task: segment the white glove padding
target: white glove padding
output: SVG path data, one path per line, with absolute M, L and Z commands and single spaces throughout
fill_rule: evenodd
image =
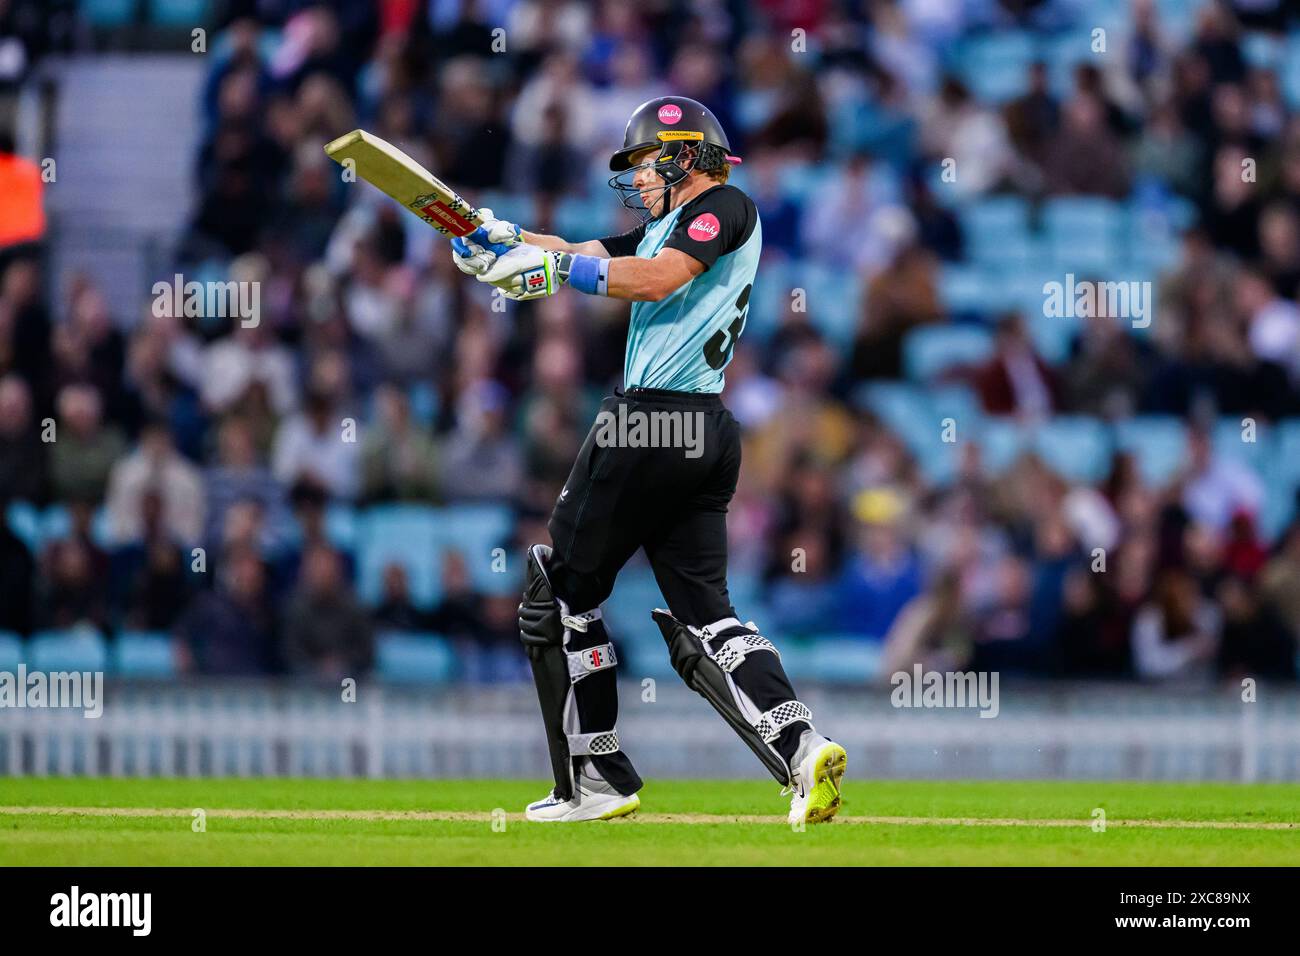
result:
M 459 270 L 466 274 L 478 276 L 488 271 L 499 257 L 521 242 L 519 226 L 507 221 L 497 219 L 491 209 L 485 207 L 478 210 L 484 224 L 465 237 L 452 238 L 453 260 Z
M 498 256 L 494 265 L 484 273 L 477 276 L 478 280 L 502 289 L 506 297 L 518 301 L 526 301 L 551 295 L 559 289 L 568 278 L 568 265 L 572 257 L 564 253 L 544 249 L 526 243 L 515 246 L 503 255 Z

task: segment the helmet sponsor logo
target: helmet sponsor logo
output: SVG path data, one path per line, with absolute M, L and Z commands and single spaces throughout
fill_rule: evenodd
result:
M 697 217 L 688 228 L 687 233 L 689 237 L 697 241 L 706 242 L 717 238 L 720 230 L 719 220 L 712 213 L 704 213 Z
M 663 123 L 670 125 L 674 125 L 682 119 L 683 113 L 680 107 L 673 104 L 666 104 L 659 109 L 658 114 L 658 119 Z

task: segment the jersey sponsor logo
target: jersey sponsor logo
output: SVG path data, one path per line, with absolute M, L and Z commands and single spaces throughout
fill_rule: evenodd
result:
M 670 125 L 674 125 L 682 119 L 683 113 L 680 107 L 673 104 L 666 104 L 659 109 L 658 114 L 658 119 L 663 123 Z
M 716 216 L 710 213 L 704 213 L 697 217 L 688 228 L 687 233 L 689 237 L 697 241 L 706 242 L 717 238 L 720 230 L 720 223 Z

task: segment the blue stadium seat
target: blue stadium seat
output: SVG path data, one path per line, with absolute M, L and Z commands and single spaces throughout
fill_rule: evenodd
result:
M 1254 442 L 1244 441 L 1246 431 L 1241 421 L 1247 416 L 1222 416 L 1215 422 L 1212 433 L 1212 446 L 1216 455 L 1233 460 L 1252 468 L 1265 478 L 1272 472 L 1275 454 L 1276 442 L 1272 427 L 1268 423 L 1257 419 L 1254 424 Z
M 355 549 L 357 533 L 357 518 L 356 509 L 349 505 L 341 503 L 333 503 L 327 506 L 324 519 L 326 535 L 331 544 L 340 549 L 350 552 Z
M 806 292 L 806 307 L 811 320 L 830 345 L 846 352 L 851 346 L 861 320 L 865 287 L 860 274 L 810 264 L 803 272 L 803 287 Z
M 1033 446 L 1035 451 L 1053 471 L 1071 481 L 1091 483 L 1099 481 L 1108 473 L 1113 449 L 1111 436 L 1105 426 L 1097 419 L 1083 416 L 1057 416 L 1039 427 L 1034 435 Z
M 358 576 L 358 593 L 364 602 L 374 604 L 381 599 L 383 570 L 391 563 L 401 564 L 407 572 L 412 599 L 416 606 L 427 610 L 435 605 L 441 593 L 441 552 L 437 527 L 439 511 L 431 506 L 401 504 L 376 506 L 367 510 L 358 520 L 356 553 Z
M 962 431 L 978 427 L 984 416 L 983 409 L 975 392 L 967 385 L 951 384 L 928 390 L 933 421 L 938 426 L 946 418 L 951 418 L 956 422 L 960 435 Z
M 41 522 L 40 511 L 28 501 L 11 501 L 6 510 L 7 525 L 10 529 L 27 547 L 35 556 L 42 549 Z
M 788 311 L 791 303 L 791 289 L 797 285 L 793 265 L 777 260 L 766 262 L 758 271 L 749 303 L 749 309 L 743 334 L 748 341 L 766 341 L 771 337 Z
M 205 26 L 211 14 L 211 0 L 148 0 L 148 19 L 156 25 L 163 26 L 192 28 Z
M 137 0 L 79 0 L 79 12 L 82 19 L 93 27 L 108 28 L 119 27 L 132 23 L 136 15 Z
M 106 671 L 108 655 L 106 642 L 100 633 L 87 629 L 70 629 L 66 630 L 37 632 L 29 641 L 27 659 L 30 667 L 44 671 Z
M 1274 448 L 1274 466 L 1273 470 L 1276 482 L 1289 488 L 1300 482 L 1300 418 L 1288 418 L 1278 422 L 1273 436 Z
M 828 181 L 837 168 L 832 164 L 822 163 L 794 162 L 782 166 L 778 174 L 781 193 L 786 197 L 800 203 L 805 203 L 811 198 L 821 195 Z
M 456 655 L 448 641 L 440 635 L 424 632 L 393 632 L 380 633 L 376 638 L 376 674 L 383 680 L 405 683 L 444 683 L 453 679 L 457 672 Z
M 986 472 L 996 475 L 1010 468 L 1028 446 L 1029 438 L 1024 429 L 1012 419 L 995 417 L 987 417 L 980 427 L 978 438 L 982 461 Z
M 962 78 L 978 99 L 998 103 L 1014 98 L 1026 90 L 1027 68 L 1037 54 L 1033 37 L 1025 32 L 1005 31 L 968 37 L 961 44 L 958 55 Z
M 993 245 L 1009 239 L 1028 238 L 1030 234 L 1029 204 L 1022 196 L 1007 195 L 990 197 L 974 200 L 960 212 L 960 218 L 964 236 L 969 243 Z
M 1169 481 L 1186 460 L 1186 431 L 1182 422 L 1174 416 L 1140 416 L 1117 423 L 1115 427 L 1115 440 L 1117 448 L 1134 454 L 1143 480 L 1154 485 L 1163 485 Z
M 1130 204 L 1126 229 L 1127 259 L 1130 266 L 1144 272 L 1158 272 L 1174 265 L 1180 256 L 1181 237 L 1175 219 L 1178 213 L 1173 207 L 1156 209 Z
M 18 666 L 25 658 L 21 636 L 13 631 L 0 631 L 0 671 L 14 672 Z
M 816 642 L 812 639 L 778 638 L 778 646 L 783 667 L 789 677 L 795 682 L 802 680 L 809 681 L 817 680 Z
M 1003 308 L 1006 300 L 1005 289 L 998 272 L 980 265 L 942 266 L 939 277 L 939 295 L 942 302 L 952 315 L 959 317 L 968 316 L 987 316 Z
M 611 203 L 609 195 L 597 194 L 592 197 L 567 197 L 561 200 L 556 208 L 554 228 L 558 234 L 580 241 L 599 238 L 613 234 L 618 229 L 615 219 L 617 204 Z
M 904 436 L 919 423 L 931 421 L 933 413 L 926 390 L 922 386 L 909 382 L 881 381 L 867 383 L 858 390 L 855 396 L 855 403 L 871 412 L 888 428 Z
M 663 649 L 663 643 L 659 630 L 650 617 L 651 610 L 667 606 L 650 567 L 638 560 L 626 566 L 617 578 L 613 592 L 604 604 L 604 612 L 608 619 L 608 628 L 612 638 L 622 646 L 624 641 Z
M 1300 110 L 1300 34 L 1293 33 L 1287 38 L 1286 49 L 1278 79 L 1286 103 L 1293 110 Z
M 1096 197 L 1065 197 L 1050 200 L 1044 205 L 1043 224 L 1049 255 L 1058 271 L 1076 273 L 1099 272 L 1108 275 L 1121 265 L 1123 256 L 1121 237 L 1126 218 L 1125 208 L 1113 201 Z
M 960 438 L 962 431 L 958 429 L 959 441 L 955 443 L 947 443 L 940 441 L 937 427 L 933 437 L 928 436 L 922 441 L 908 439 L 909 448 L 916 457 L 921 473 L 928 482 L 937 487 L 946 487 L 954 481 L 958 473 L 959 459 L 961 444 Z
M 526 193 L 499 191 L 482 191 L 476 196 L 479 207 L 489 207 L 497 217 L 518 223 L 536 223 L 538 218 L 536 204 L 532 196 Z M 602 187 L 610 175 L 605 172 Z
M 1294 485 L 1281 486 L 1269 483 L 1266 486 L 1265 500 L 1258 519 L 1258 529 L 1263 539 L 1273 544 L 1286 529 L 1297 518 L 1295 491 Z
M 993 337 L 986 328 L 964 325 L 952 326 L 941 325 L 918 328 L 909 333 L 904 344 L 904 366 L 909 379 L 925 381 L 957 366 L 979 364 L 989 358 L 993 351 Z
M 65 505 L 49 505 L 41 515 L 39 535 L 42 548 L 47 543 L 67 537 L 72 532 L 72 517 L 70 511 Z M 109 533 L 109 520 L 106 508 L 101 507 L 96 510 L 91 522 L 91 537 L 94 543 L 102 547 L 110 544 Z
M 408 397 L 413 420 L 422 426 L 427 427 L 431 426 L 438 412 L 439 406 L 439 396 L 431 383 L 422 381 L 412 384 L 409 390 Z
M 442 509 L 439 513 L 435 534 L 441 548 L 458 550 L 466 561 L 473 582 L 477 589 L 496 594 L 517 590 L 522 587 L 524 554 L 511 551 L 510 537 L 514 524 L 514 513 L 509 506 L 490 504 L 463 504 Z M 493 549 L 505 548 L 505 572 L 494 571 L 501 565 L 494 560 Z
M 865 639 L 860 636 L 818 635 L 813 641 L 808 654 L 809 670 L 814 680 L 832 684 L 863 685 L 879 676 L 882 662 L 882 644 L 877 640 Z
M 165 632 L 121 632 L 112 646 L 113 669 L 116 674 L 126 677 L 161 679 L 170 679 L 176 676 L 177 672 L 173 641 Z

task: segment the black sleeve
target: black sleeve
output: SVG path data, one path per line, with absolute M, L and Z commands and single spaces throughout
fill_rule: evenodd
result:
M 678 222 L 663 245 L 688 253 L 709 268 L 722 256 L 736 250 L 750 238 L 757 222 L 757 211 L 752 201 L 740 190 L 732 186 L 724 185 L 711 189 L 683 206 Z
M 610 258 L 635 255 L 637 249 L 645 234 L 645 224 L 641 224 L 634 229 L 621 235 L 608 237 L 598 240 L 602 245 Z

